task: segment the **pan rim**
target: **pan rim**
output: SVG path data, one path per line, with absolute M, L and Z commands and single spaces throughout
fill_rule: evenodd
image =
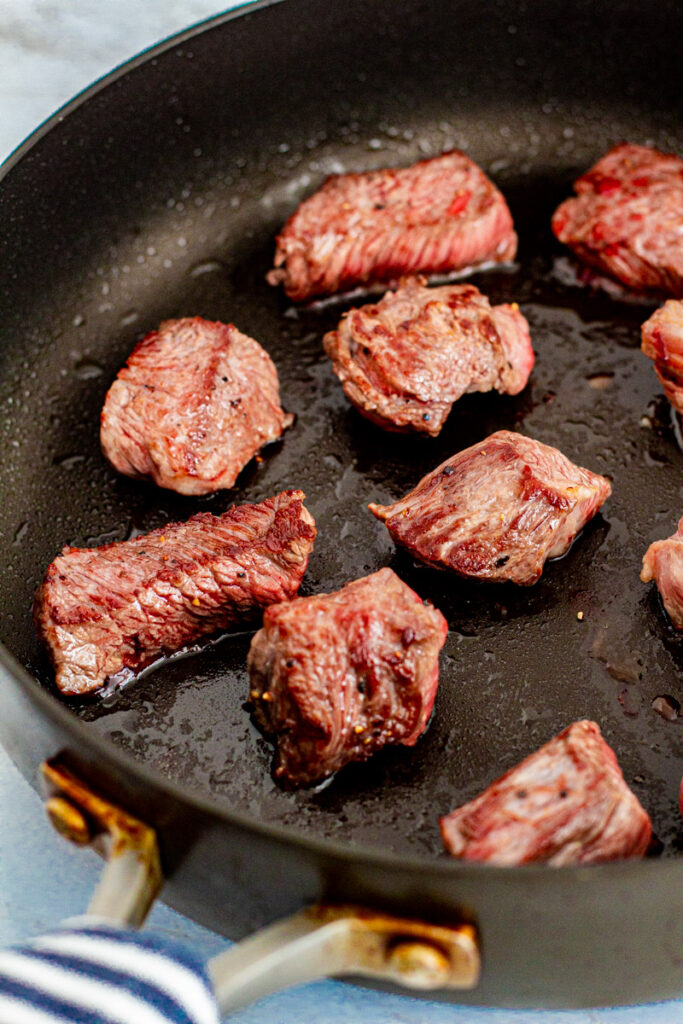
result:
M 622 876 L 652 877 L 653 873 L 678 874 L 683 858 L 651 859 L 628 859 L 606 863 L 568 866 L 550 869 L 544 863 L 502 867 L 489 864 L 423 855 L 406 855 L 387 851 L 379 847 L 325 839 L 302 832 L 291 826 L 263 822 L 248 813 L 234 810 L 217 797 L 212 798 L 182 783 L 169 779 L 153 767 L 127 755 L 105 736 L 96 735 L 66 706 L 40 686 L 4 645 L 0 642 L 0 684 L 5 676 L 50 720 L 54 722 L 77 743 L 79 748 L 106 755 L 106 763 L 119 769 L 152 794 L 160 793 L 210 817 L 218 818 L 244 831 L 272 839 L 282 844 L 299 848 L 317 857 L 329 857 L 390 871 L 423 875 L 426 865 L 434 875 L 454 879 L 482 873 L 486 876 L 510 879 L 532 878 L 537 883 L 544 879 L 551 885 L 556 882 L 564 885 L 568 879 L 583 885 L 589 878 L 600 882 L 608 873 L 611 878 Z M 150 46 L 96 80 L 65 103 L 33 130 L 0 164 L 0 184 L 46 135 L 84 104 L 124 76 L 198 35 L 256 11 L 280 4 L 286 0 L 253 0 L 203 20 Z M 36 788 L 37 779 L 30 782 Z

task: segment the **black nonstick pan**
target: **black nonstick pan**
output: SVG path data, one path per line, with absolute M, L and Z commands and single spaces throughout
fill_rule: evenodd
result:
M 476 989 L 442 997 L 490 1005 L 598 1005 L 675 997 L 683 990 L 680 956 L 683 824 L 676 805 L 683 764 L 679 716 L 683 642 L 670 627 L 654 590 L 638 581 L 641 557 L 652 540 L 670 535 L 683 511 L 683 456 L 680 426 L 664 400 L 651 365 L 639 352 L 639 327 L 655 306 L 583 284 L 549 230 L 550 215 L 579 172 L 620 139 L 683 151 L 683 95 L 679 84 L 683 10 L 677 2 L 527 2 L 291 0 L 251 5 L 165 43 L 98 84 L 35 134 L 5 166 L 0 188 L 0 553 L 2 741 L 32 780 L 42 759 L 57 754 L 94 788 L 152 825 L 159 835 L 169 903 L 234 938 L 316 900 L 347 901 L 439 921 L 463 914 L 477 925 L 484 967 Z M 49 562 L 65 543 L 82 546 L 123 539 L 204 508 L 214 512 L 301 485 L 320 532 L 301 593 L 327 591 L 387 564 L 444 612 L 450 624 L 433 722 L 415 749 L 389 749 L 365 765 L 350 766 L 323 788 L 285 793 L 270 776 L 271 748 L 249 722 L 245 662 L 251 633 L 235 633 L 158 668 L 105 700 L 64 704 L 30 623 L 32 595 Z M 298 308 L 265 282 L 278 229 L 300 200 L 332 172 L 403 164 L 461 147 L 491 175 L 508 199 L 521 240 L 516 264 L 474 277 L 493 302 L 518 301 L 530 323 L 537 360 L 529 387 L 519 396 L 475 395 L 460 400 L 438 440 L 385 434 L 350 409 L 320 344 L 349 302 Z M 163 319 L 194 314 L 233 322 L 264 345 L 277 363 L 284 406 L 298 417 L 282 441 L 245 469 L 233 490 L 204 499 L 185 498 L 116 475 L 99 453 L 98 420 L 105 391 L 136 341 Z M 445 457 L 501 428 L 520 430 L 613 480 L 613 496 L 562 560 L 549 565 L 535 587 L 482 586 L 420 567 L 393 546 L 366 504 L 395 500 Z M 594 718 L 652 819 L 658 843 L 645 861 L 578 869 L 498 869 L 449 861 L 441 849 L 437 820 L 573 721 Z

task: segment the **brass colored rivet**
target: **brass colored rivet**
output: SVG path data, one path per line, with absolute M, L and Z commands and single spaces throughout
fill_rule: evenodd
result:
M 389 953 L 388 962 L 402 983 L 413 988 L 426 990 L 444 987 L 449 977 L 451 968 L 450 961 L 443 951 L 430 943 L 417 941 L 403 941 L 396 944 Z
M 80 810 L 66 799 L 59 796 L 53 796 L 46 803 L 46 811 L 54 828 L 63 836 L 78 845 L 87 845 L 91 840 L 91 829 L 86 819 Z

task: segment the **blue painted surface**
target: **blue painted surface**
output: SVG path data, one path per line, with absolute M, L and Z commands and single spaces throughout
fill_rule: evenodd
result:
M 0 159 L 7 155 L 33 128 L 77 92 L 129 56 L 193 22 L 238 5 L 207 0 L 122 0 L 107 5 L 100 0 L 0 0 Z M 75 849 L 54 834 L 45 819 L 40 801 L 0 748 L 0 806 L 4 809 L 0 829 L 0 946 L 20 941 L 52 927 L 64 918 L 85 910 L 98 878 L 101 862 L 91 851 Z M 336 982 L 321 982 L 275 996 L 230 1018 L 237 1024 L 441 1024 L 683 1024 L 683 1002 L 619 1009 L 571 1012 L 515 1011 L 462 1008 L 369 991 Z M 160 904 L 156 907 L 147 926 L 186 943 L 208 959 L 226 947 L 225 940 Z

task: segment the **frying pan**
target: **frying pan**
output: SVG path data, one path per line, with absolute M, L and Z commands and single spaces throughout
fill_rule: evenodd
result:
M 54 755 L 97 791 L 157 830 L 170 904 L 229 937 L 237 938 L 317 900 L 353 903 L 438 922 L 465 917 L 477 926 L 484 964 L 477 988 L 440 997 L 489 1005 L 572 1007 L 674 997 L 681 993 L 681 822 L 675 805 L 681 770 L 679 725 L 656 714 L 651 701 L 662 694 L 680 700 L 681 640 L 668 625 L 655 593 L 637 580 L 642 555 L 650 541 L 671 534 L 681 509 L 681 436 L 648 363 L 638 352 L 639 326 L 654 306 L 580 284 L 549 230 L 549 217 L 577 174 L 621 138 L 680 152 L 683 145 L 680 51 L 683 11 L 677 2 L 470 2 L 291 0 L 251 5 L 176 37 L 107 77 L 44 125 L 5 165 L 0 195 L 1 619 L 2 740 L 25 776 L 34 781 L 40 761 Z M 320 532 L 302 593 L 327 591 L 387 564 L 446 614 L 450 627 L 433 721 L 415 749 L 389 749 L 367 764 L 350 766 L 319 790 L 282 791 L 270 775 L 271 748 L 249 722 L 244 664 L 251 634 L 238 631 L 182 659 L 174 658 L 110 698 L 68 705 L 56 696 L 47 659 L 35 639 L 30 614 L 33 590 L 62 544 L 91 545 L 125 538 L 204 508 L 218 513 L 236 501 L 258 501 L 288 486 L 303 486 Z M 437 440 L 387 435 L 351 411 L 321 349 L 321 340 L 346 304 L 296 308 L 265 282 L 277 231 L 290 211 L 331 172 L 406 164 L 455 146 L 464 149 L 489 172 L 509 200 L 521 241 L 516 264 L 474 277 L 493 302 L 518 301 L 529 320 L 538 357 L 529 388 L 515 398 L 481 394 L 463 398 Z M 106 389 L 138 338 L 165 318 L 194 314 L 233 322 L 267 347 L 278 367 L 284 406 L 298 415 L 294 430 L 243 472 L 234 490 L 198 501 L 115 475 L 98 452 L 98 416 Z M 445 457 L 503 427 L 529 433 L 613 480 L 614 496 L 562 560 L 549 565 L 536 587 L 482 586 L 417 566 L 394 547 L 365 505 L 393 500 Z M 659 845 L 644 862 L 552 870 L 539 866 L 504 869 L 449 860 L 441 851 L 437 820 L 572 721 L 596 718 L 653 822 Z

